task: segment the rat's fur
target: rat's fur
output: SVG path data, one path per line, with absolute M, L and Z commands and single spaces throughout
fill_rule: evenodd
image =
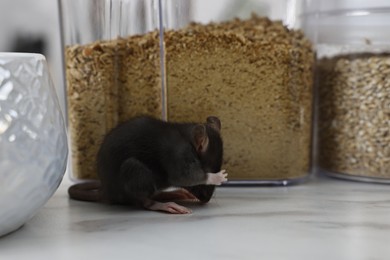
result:
M 97 161 L 98 175 L 102 186 L 99 190 L 98 199 L 117 204 L 129 204 L 143 206 L 150 209 L 154 203 L 153 196 L 168 187 L 182 187 L 186 189 L 202 202 L 209 202 L 216 185 L 207 185 L 209 173 L 218 173 L 221 169 L 223 153 L 223 144 L 220 135 L 220 120 L 215 117 L 209 117 L 206 124 L 184 123 L 169 123 L 149 117 L 137 117 L 121 124 L 109 132 L 105 137 L 98 152 Z M 79 197 L 72 196 L 76 199 L 84 199 Z M 71 189 L 69 193 L 72 198 Z

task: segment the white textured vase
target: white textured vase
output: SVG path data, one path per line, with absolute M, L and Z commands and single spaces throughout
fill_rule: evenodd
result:
M 44 56 L 39 54 L 19 53 L 0 53 L 0 237 L 20 227 L 36 213 L 38 209 L 44 205 L 57 189 L 66 170 L 68 150 L 64 119 L 60 109 L 56 93 L 48 71 L 47 63 Z

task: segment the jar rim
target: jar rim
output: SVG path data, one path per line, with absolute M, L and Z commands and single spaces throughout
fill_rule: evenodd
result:
M 0 52 L 0 58 L 33 58 L 37 59 L 44 60 L 46 59 L 44 55 L 38 53 L 34 53 L 16 52 Z

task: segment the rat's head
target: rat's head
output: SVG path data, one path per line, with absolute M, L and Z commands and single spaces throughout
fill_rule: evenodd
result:
M 220 135 L 221 127 L 221 122 L 217 117 L 209 116 L 205 124 L 199 124 L 195 126 L 192 131 L 193 144 L 200 159 L 203 168 L 205 172 L 214 173 L 219 172 L 221 169 L 223 157 L 223 143 Z

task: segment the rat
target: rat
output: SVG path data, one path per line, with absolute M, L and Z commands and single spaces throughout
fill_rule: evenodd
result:
M 205 123 L 177 123 L 167 122 L 147 116 L 139 116 L 120 124 L 105 135 L 97 155 L 97 171 L 99 180 L 76 184 L 71 186 L 68 191 L 71 198 L 76 200 L 107 202 L 111 204 L 133 205 L 156 211 L 161 211 L 176 214 L 189 214 L 191 210 L 170 200 L 195 199 L 206 204 L 211 198 L 215 190 L 215 186 L 227 181 L 227 171 L 221 169 L 223 157 L 223 142 L 221 136 L 221 122 L 217 117 L 211 116 L 207 118 Z M 180 187 L 181 189 L 169 192 L 164 191 L 170 187 Z

